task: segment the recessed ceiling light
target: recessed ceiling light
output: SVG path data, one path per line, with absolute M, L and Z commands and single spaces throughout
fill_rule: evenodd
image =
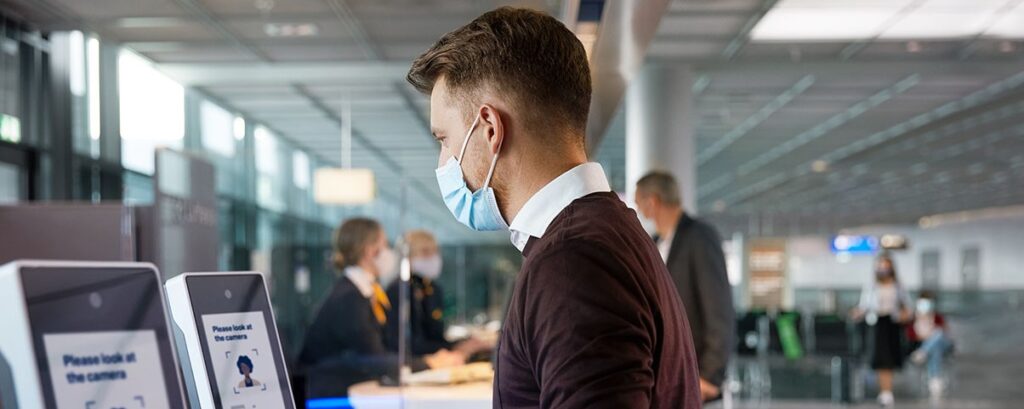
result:
M 816 161 L 812 162 L 811 167 L 814 172 L 819 173 L 825 172 L 828 168 L 828 162 L 824 160 L 814 160 Z
M 722 200 L 716 200 L 712 205 L 712 209 L 715 213 L 719 213 L 723 212 L 726 208 L 726 203 Z
M 317 25 L 312 23 L 267 23 L 264 27 L 264 32 L 271 37 L 309 37 L 316 36 L 319 30 Z
M 255 0 L 254 3 L 255 8 L 264 13 L 268 13 L 274 8 L 275 4 L 274 0 Z

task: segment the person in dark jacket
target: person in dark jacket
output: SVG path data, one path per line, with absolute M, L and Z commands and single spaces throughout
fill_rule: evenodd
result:
M 410 338 L 410 349 L 413 354 L 431 354 L 443 349 L 453 350 L 468 356 L 480 351 L 487 349 L 489 345 L 475 338 L 470 338 L 457 343 L 450 342 L 445 338 L 444 303 L 443 289 L 438 282 L 442 272 L 443 264 L 438 243 L 432 234 L 425 230 L 413 230 L 405 234 L 405 241 L 408 247 L 411 271 L 408 300 L 409 304 Z M 392 308 L 388 315 L 388 339 L 391 346 L 397 351 L 399 320 L 398 308 Z M 388 286 L 387 295 L 392 300 L 399 300 L 401 280 L 393 280 Z
M 334 233 L 335 264 L 342 272 L 327 298 L 322 304 L 313 323 L 308 329 L 299 360 L 307 375 L 309 397 L 332 397 L 347 396 L 348 387 L 359 382 L 377 379 L 386 375 L 396 379 L 399 366 L 398 356 L 386 347 L 384 329 L 387 324 L 387 313 L 392 307 L 387 295 L 378 283 L 378 278 L 383 271 L 394 267 L 397 258 L 388 246 L 385 234 L 379 223 L 371 219 L 355 218 L 344 222 Z M 409 364 L 413 370 L 452 366 L 464 363 L 466 357 L 443 349 L 431 355 L 411 357 Z
M 657 232 L 655 239 L 660 254 L 672 276 L 687 313 L 699 362 L 702 398 L 706 401 L 718 399 L 721 395 L 721 389 L 735 340 L 735 315 L 730 284 L 728 279 L 721 239 L 714 227 L 688 215 L 683 209 L 677 181 L 670 173 L 655 171 L 643 176 L 636 184 L 635 201 L 640 212 L 647 220 L 653 220 Z

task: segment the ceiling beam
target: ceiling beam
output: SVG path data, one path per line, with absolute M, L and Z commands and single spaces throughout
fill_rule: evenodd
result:
M 852 120 L 877 107 L 912 88 L 920 82 L 920 75 L 913 74 L 904 78 L 890 86 L 855 104 L 840 113 L 775 147 L 740 166 L 737 172 L 737 176 L 745 176 L 806 145 L 820 138 L 841 127 Z
M 875 146 L 932 124 L 956 114 L 980 105 L 1019 87 L 1024 84 L 1024 70 L 957 100 L 951 101 L 929 111 L 915 116 L 874 134 L 846 145 L 820 158 L 830 163 L 834 163 Z M 810 162 L 796 166 L 793 170 L 780 172 L 751 185 L 738 189 L 728 196 L 728 206 L 740 203 L 799 177 L 812 173 Z
M 913 166 L 911 169 L 902 171 L 903 177 L 883 178 L 872 183 L 862 184 L 851 183 L 848 189 L 834 189 L 835 185 L 827 185 L 822 188 L 793 195 L 778 206 L 766 205 L 783 212 L 797 210 L 813 203 L 829 202 L 830 198 L 842 198 L 843 202 L 859 202 L 866 201 L 877 204 L 883 208 L 890 200 L 893 193 L 885 193 L 890 190 L 900 193 L 912 192 L 927 183 L 939 183 L 948 191 L 954 191 L 960 193 L 962 189 L 949 189 L 949 186 L 970 186 L 974 183 L 957 183 L 966 181 L 939 178 L 938 174 L 931 174 Z M 930 157 L 927 161 L 917 163 L 932 166 L 946 162 L 950 157 L 978 149 L 976 145 L 972 148 L 972 141 L 965 141 L 952 146 L 957 148 L 960 152 L 950 153 L 954 150 L 948 148 Z M 1024 133 L 1024 126 L 1017 126 L 1011 129 L 991 132 L 979 137 L 976 140 L 985 144 L 997 143 L 1008 138 L 1020 138 Z M 978 177 L 981 173 L 972 172 L 970 165 L 960 167 L 967 172 L 961 172 L 947 168 L 941 172 L 952 172 L 953 176 L 964 176 L 969 179 Z M 929 201 L 928 196 L 918 195 L 922 201 Z M 765 208 L 765 204 L 751 204 L 759 208 Z
M 993 60 L 970 60 L 951 64 L 947 56 L 931 60 L 895 61 L 887 60 L 883 61 L 859 60 L 854 64 L 838 61 L 833 58 L 825 60 L 804 60 L 800 62 L 793 62 L 788 59 L 776 61 L 745 61 L 741 64 L 717 61 L 711 61 L 694 64 L 694 70 L 698 73 L 710 73 L 717 76 L 724 75 L 763 75 L 774 72 L 797 72 L 814 75 L 819 78 L 854 77 L 867 77 L 883 75 L 896 75 L 910 73 L 918 73 L 922 75 L 945 74 L 968 75 L 979 73 L 1004 72 L 1015 72 L 1020 70 L 1021 62 L 1007 59 Z
M 911 176 L 919 174 L 920 165 L 929 166 L 936 163 L 948 163 L 948 158 L 971 152 L 988 144 L 997 142 L 1009 137 L 1019 137 L 1023 135 L 1017 127 L 1007 133 L 1002 129 L 979 136 L 974 136 L 964 141 L 950 144 L 942 139 L 953 136 L 959 136 L 970 133 L 975 129 L 1010 120 L 1024 113 L 1024 100 L 1016 103 L 984 111 L 943 126 L 937 129 L 915 135 L 906 142 L 897 145 L 879 155 L 874 155 L 866 161 L 857 162 L 856 167 L 864 166 L 871 169 L 874 175 L 884 174 L 891 172 L 874 165 L 880 161 L 896 157 L 904 152 L 921 149 L 924 144 L 930 143 L 942 146 L 939 151 L 930 151 L 923 162 L 919 162 L 908 169 Z M 830 197 L 844 197 L 849 193 L 863 190 L 869 187 L 880 188 L 884 185 L 894 183 L 902 178 L 883 178 L 879 181 L 871 184 L 859 184 L 849 189 L 836 190 L 831 183 L 816 189 L 786 195 L 782 202 L 777 204 L 779 208 L 795 208 L 807 203 L 815 203 Z M 866 171 L 855 178 L 868 175 Z M 903 169 L 893 169 L 890 171 L 898 171 Z
M 751 32 L 764 17 L 776 4 L 779 0 L 762 0 L 760 8 L 753 13 L 747 20 L 733 39 L 727 45 L 722 51 L 721 56 L 725 61 L 732 61 L 737 56 L 739 52 L 749 41 Z
M 794 151 L 826 135 L 881 104 L 917 85 L 920 80 L 920 75 L 913 74 L 904 78 L 890 86 L 851 106 L 839 113 L 803 132 L 788 139 L 783 143 L 774 147 L 739 166 L 735 171 L 729 172 L 718 178 L 733 181 L 740 177 L 748 175 Z M 726 205 L 730 205 L 748 189 L 744 188 L 733 192 L 724 198 Z M 716 190 L 704 189 L 700 194 L 707 195 L 712 193 Z M 717 185 L 723 188 L 729 183 L 722 183 Z M 771 179 L 763 179 L 760 183 Z
M 324 0 L 335 16 L 339 21 L 349 32 L 351 36 L 357 43 L 363 51 L 367 59 L 372 60 L 378 60 L 382 59 L 383 54 L 375 43 L 370 38 L 368 33 L 358 18 L 349 6 L 347 0 Z
M 241 39 L 241 37 L 234 33 L 219 20 L 203 5 L 194 0 L 174 0 L 174 2 L 187 12 L 197 17 L 226 41 L 237 48 L 254 56 L 263 61 L 271 61 L 270 57 L 259 48 Z
M 686 33 L 684 34 L 669 34 L 659 35 L 654 38 L 653 43 L 677 43 L 700 42 L 705 42 L 726 43 L 731 41 L 736 37 L 732 34 L 697 33 Z
M 806 75 L 789 88 L 776 97 L 727 133 L 718 139 L 709 147 L 697 154 L 698 166 L 706 164 L 724 150 L 747 134 L 783 107 L 812 86 L 815 81 L 814 75 Z

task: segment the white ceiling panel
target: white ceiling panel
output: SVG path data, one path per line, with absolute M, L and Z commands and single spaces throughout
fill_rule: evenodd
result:
M 234 33 L 250 41 L 258 42 L 272 40 L 288 41 L 295 44 L 316 43 L 343 40 L 351 41 L 352 37 L 349 30 L 330 14 L 312 14 L 307 16 L 301 15 L 296 16 L 278 17 L 272 15 L 268 18 L 259 17 L 255 18 L 232 18 L 222 21 Z M 290 37 L 272 36 L 267 29 L 267 24 L 276 25 L 284 25 L 313 24 L 316 28 L 316 34 L 308 37 Z
M 260 47 L 271 60 L 278 61 L 311 61 L 315 62 L 322 61 L 344 61 L 365 60 L 365 54 L 360 47 L 352 44 L 344 44 L 340 43 L 332 45 L 302 45 L 300 43 L 295 45 L 264 45 Z
M 251 0 L 201 0 L 202 4 L 216 14 L 229 16 L 242 15 L 258 15 L 265 18 L 272 19 L 282 16 L 298 15 L 312 15 L 330 13 L 330 9 L 323 0 L 289 0 L 265 2 L 271 4 L 270 10 L 265 11 L 256 7 L 258 2 Z
M 731 37 L 737 32 L 747 19 L 745 12 L 738 14 L 704 15 L 671 14 L 663 17 L 658 29 L 658 36 L 690 36 L 697 37 L 718 36 Z
M 70 11 L 80 17 L 87 19 L 111 19 L 121 17 L 158 17 L 181 16 L 187 14 L 171 0 L 45 0 Z
M 161 24 L 153 26 L 141 25 L 132 25 L 131 27 L 117 26 L 110 27 L 106 30 L 124 42 L 174 42 L 201 41 L 208 42 L 221 39 L 203 23 L 191 20 L 175 20 L 175 24 Z

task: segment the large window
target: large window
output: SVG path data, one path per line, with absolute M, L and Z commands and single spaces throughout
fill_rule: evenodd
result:
M 16 34 L 8 34 L 7 22 L 0 15 L 0 52 L 0 141 L 17 143 L 21 141 L 20 112 L 18 99 L 19 95 L 19 63 L 18 44 L 12 36 Z
M 0 113 L 0 140 L 8 142 L 18 143 L 21 139 L 20 121 L 18 117 L 4 113 Z
M 257 171 L 256 190 L 256 201 L 259 206 L 277 212 L 283 212 L 286 207 L 284 186 L 285 182 L 283 173 L 282 156 L 279 143 L 276 136 L 268 129 L 262 126 L 257 126 L 254 130 L 255 152 L 255 166 Z
M 235 154 L 235 146 L 237 140 L 235 136 L 236 131 L 235 127 L 236 119 L 230 112 L 211 102 L 203 100 L 200 105 L 201 137 L 204 148 L 211 152 L 218 154 L 227 158 L 232 158 Z M 244 137 L 244 121 L 242 124 L 243 129 L 242 132 Z
M 295 150 L 292 158 L 293 172 L 293 181 L 295 186 L 304 190 L 308 190 L 310 182 L 311 171 L 309 158 L 307 154 L 300 150 Z
M 100 109 L 100 49 L 99 40 L 94 37 L 90 37 L 87 42 L 87 51 L 86 55 L 87 65 L 87 73 L 88 95 L 87 103 L 88 119 L 88 135 L 90 140 L 95 141 L 99 141 L 101 134 Z
M 97 159 L 100 155 L 100 69 L 99 40 L 94 36 L 78 31 L 68 32 L 69 85 L 72 96 L 72 133 L 74 152 Z
M 121 50 L 119 57 L 120 127 L 122 142 L 122 163 L 125 168 L 146 174 L 152 174 L 154 170 L 154 152 L 157 147 L 165 146 L 180 149 L 183 144 L 185 123 L 184 118 L 184 88 L 160 72 L 148 61 L 128 50 Z

